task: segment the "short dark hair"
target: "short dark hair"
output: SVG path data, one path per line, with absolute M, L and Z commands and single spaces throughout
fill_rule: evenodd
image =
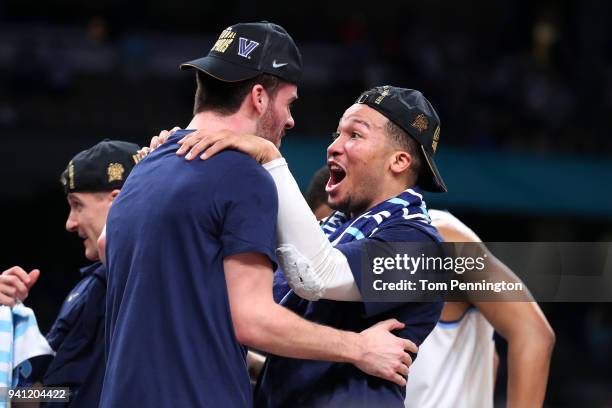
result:
M 407 132 L 390 120 L 387 120 L 385 127 L 385 134 L 388 136 L 411 156 L 413 161 L 411 165 L 412 172 L 416 175 L 418 179 L 423 167 L 423 156 L 420 143 L 410 136 Z
M 314 174 L 311 180 L 306 193 L 305 197 L 310 209 L 314 212 L 317 208 L 323 204 L 327 204 L 327 194 L 325 190 L 325 187 L 329 179 L 329 170 L 327 166 L 323 166 Z
M 280 85 L 285 82 L 281 79 L 275 76 L 267 74 L 261 74 L 254 78 L 242 81 L 234 82 L 226 82 L 217 79 L 200 71 L 196 71 L 196 77 L 197 87 L 195 96 L 194 111 L 194 115 L 204 111 L 212 111 L 224 116 L 230 115 L 238 111 L 242 103 L 254 86 L 258 84 L 262 85 L 272 100 L 275 96 Z

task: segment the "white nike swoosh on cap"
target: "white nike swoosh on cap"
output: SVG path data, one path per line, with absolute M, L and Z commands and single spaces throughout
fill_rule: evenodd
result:
M 273 68 L 280 68 L 280 67 L 288 65 L 288 63 L 277 63 L 275 59 L 272 64 Z

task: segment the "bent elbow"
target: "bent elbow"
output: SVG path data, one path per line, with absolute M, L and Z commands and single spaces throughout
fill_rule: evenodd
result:
M 538 320 L 535 326 L 536 330 L 534 338 L 540 346 L 540 350 L 545 353 L 551 354 L 554 347 L 556 341 L 556 337 L 555 333 L 553 329 L 546 318 L 543 315 L 542 318 Z
M 544 317 L 536 319 L 532 319 L 520 325 L 515 325 L 507 334 L 506 339 L 510 347 L 522 350 L 529 353 L 531 356 L 550 359 L 556 340 L 555 332 Z
M 544 324 L 539 325 L 536 332 L 531 335 L 529 341 L 534 350 L 534 352 L 543 356 L 550 358 L 552 354 L 556 340 L 556 336 L 554 331 L 550 325 L 545 320 Z
M 260 320 L 253 316 L 240 316 L 232 320 L 235 335 L 238 342 L 243 345 L 250 347 L 257 348 L 261 347 L 264 330 L 261 328 Z
M 238 324 L 234 323 L 234 331 L 237 341 L 241 344 L 246 346 L 253 347 L 252 343 L 255 336 L 252 329 L 251 329 L 245 324 Z
M 554 331 L 550 325 L 546 325 L 545 329 L 543 332 L 543 340 L 546 350 L 549 354 L 552 354 L 556 341 L 556 335 Z

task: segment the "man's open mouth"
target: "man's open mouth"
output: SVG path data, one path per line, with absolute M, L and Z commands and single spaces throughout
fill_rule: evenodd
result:
M 335 188 L 344 180 L 346 176 L 346 172 L 344 168 L 338 164 L 334 162 L 328 162 L 328 166 L 330 177 L 326 186 L 326 191 L 329 192 Z

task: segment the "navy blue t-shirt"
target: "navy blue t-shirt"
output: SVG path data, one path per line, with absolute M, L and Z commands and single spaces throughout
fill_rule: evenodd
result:
M 77 407 L 87 407 L 98 406 L 104 374 L 104 325 L 106 282 L 106 269 L 102 263 L 98 262 L 90 266 L 81 269 L 82 279 L 71 291 L 64 302 L 57 318 L 46 337 L 51 347 L 56 353 L 44 375 L 43 384 L 50 387 L 70 387 L 70 401 L 66 403 L 51 402 L 41 405 L 48 407 L 64 406 Z
M 223 265 L 223 257 L 241 253 L 262 253 L 274 261 L 277 205 L 277 192 L 271 176 L 253 159 L 235 151 L 225 151 L 205 161 L 197 160 L 190 162 L 175 154 L 178 146 L 175 142 L 188 132 L 182 131 L 135 166 L 110 210 L 107 222 L 108 285 L 106 339 L 108 361 L 100 407 L 247 407 L 252 405 L 252 393 L 246 365 L 245 350 L 237 341 L 232 324 Z
M 255 407 L 400 407 L 404 406 L 405 389 L 395 384 L 366 374 L 351 364 L 294 359 L 270 355 L 260 376 L 255 395 Z M 283 294 L 284 279 L 277 274 L 275 278 L 275 300 L 282 299 L 282 305 L 311 321 L 347 331 L 359 332 L 382 320 L 394 318 L 406 324 L 406 328 L 393 333 L 420 345 L 435 326 L 443 306 L 443 302 L 417 303 L 371 302 L 344 302 L 325 300 L 313 302 L 302 299 L 293 292 Z M 335 246 L 347 257 L 356 282 L 361 282 L 363 254 L 366 245 L 373 240 L 381 242 L 439 242 L 443 240 L 433 227 L 408 221 L 404 221 L 377 232 L 373 237 Z

